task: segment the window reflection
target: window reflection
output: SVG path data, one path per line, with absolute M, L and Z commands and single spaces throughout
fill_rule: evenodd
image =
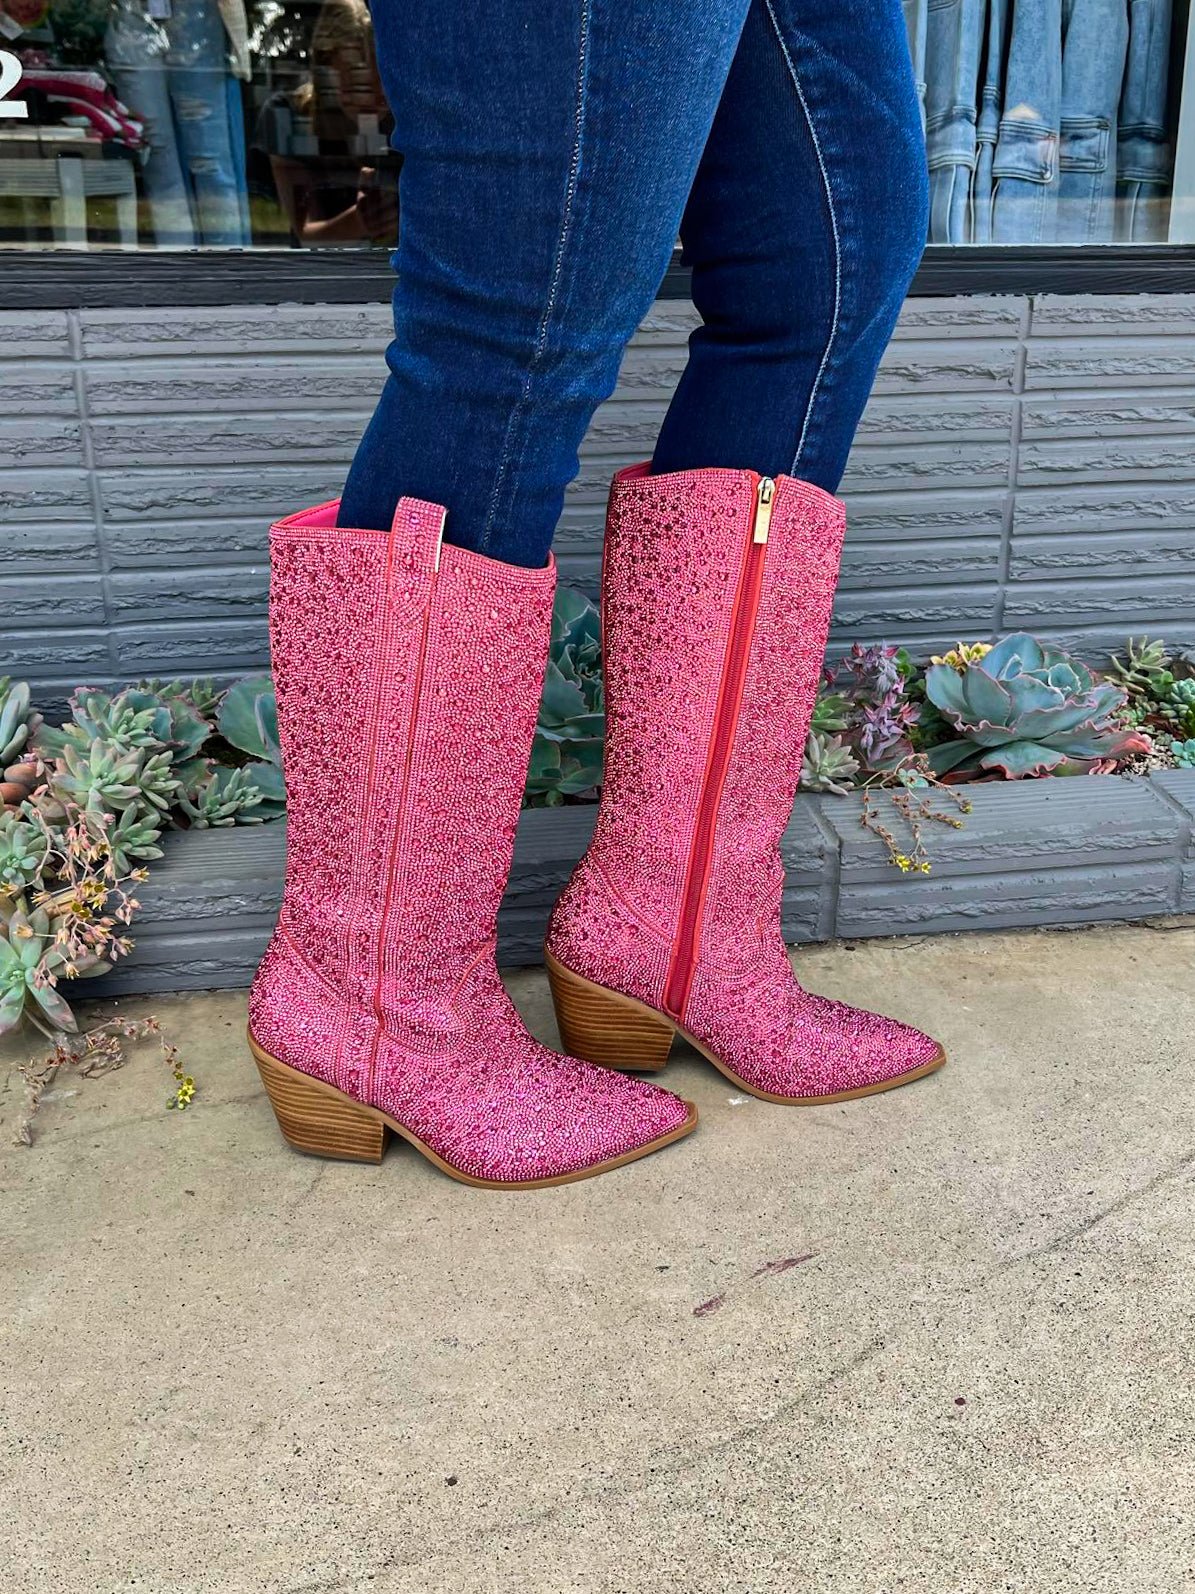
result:
M 387 148 L 391 122 L 377 71 L 370 14 L 363 0 L 0 0 L 0 45 L 21 69 L 13 95 L 27 107 L 26 117 L 0 115 L 0 242 L 57 246 L 196 247 L 392 245 L 397 235 L 396 156 Z
M 903 0 L 925 122 L 931 179 L 930 242 L 944 244 L 1098 244 L 1165 241 L 1169 235 L 1172 189 L 1186 193 L 1195 174 L 1181 174 L 1175 186 L 1174 152 L 1188 11 L 1168 0 Z
M 387 147 L 392 121 L 379 80 L 368 0 L 0 0 L 0 46 L 21 76 L 8 95 L 28 108 L 25 117 L 0 113 L 0 244 L 68 247 L 362 247 L 394 244 L 398 226 L 396 180 L 401 159 Z M 1183 83 L 1195 77 L 1195 45 L 1189 37 L 1190 0 L 903 0 L 926 129 L 932 193 L 930 242 L 941 244 L 1093 244 L 1189 241 L 1195 236 L 1195 105 L 1183 105 Z

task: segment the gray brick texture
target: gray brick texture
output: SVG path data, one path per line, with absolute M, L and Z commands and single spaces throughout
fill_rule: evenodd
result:
M 197 671 L 228 680 L 265 663 L 266 530 L 271 517 L 336 494 L 383 377 L 388 308 L 368 306 L 0 312 L 0 516 L 6 552 L 0 579 L 0 671 L 29 677 L 46 709 L 56 712 L 74 684 Z M 1195 646 L 1195 295 L 916 299 L 908 303 L 877 380 L 843 483 L 851 524 L 831 646 L 888 639 L 923 651 L 1023 627 L 1060 640 L 1096 662 L 1129 633 L 1163 633 L 1172 643 Z M 564 577 L 595 589 L 603 507 L 611 471 L 649 453 L 696 317 L 688 304 L 657 304 L 628 352 L 617 392 L 595 417 L 556 545 Z

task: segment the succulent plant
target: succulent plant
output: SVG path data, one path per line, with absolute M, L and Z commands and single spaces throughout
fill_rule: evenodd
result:
M 7 677 L 0 677 L 0 811 L 17 807 L 36 789 L 40 779 L 40 767 L 33 753 L 34 741 L 42 725 L 42 716 L 31 708 L 29 685 L 24 682 L 13 682 Z
M 1195 737 L 1182 741 L 1175 740 L 1171 742 L 1170 747 L 1177 767 L 1195 769 Z
M 586 596 L 575 588 L 558 586 L 552 618 L 550 650 L 526 787 L 526 799 L 531 806 L 553 806 L 568 796 L 579 796 L 593 791 L 601 783 L 605 721 L 599 612 Z
M 127 702 L 122 694 L 115 698 L 104 692 L 85 689 L 74 694 L 71 701 L 71 720 L 59 727 L 45 726 L 39 739 L 42 752 L 51 757 L 62 756 L 68 747 L 87 753 L 97 742 L 115 753 L 130 753 L 160 744 L 153 727 L 154 713 L 152 708 L 137 708 Z
M 1107 674 L 1126 691 L 1130 698 L 1155 698 L 1174 680 L 1169 668 L 1172 661 L 1162 639 L 1150 640 L 1144 637 L 1138 640 L 1130 637 L 1126 643 L 1126 657 L 1112 656 Z
M 138 751 L 122 752 L 110 749 L 99 742 L 91 743 L 89 750 L 80 750 L 72 741 L 64 747 L 49 780 L 50 791 L 54 796 L 87 812 L 98 814 L 119 811 L 140 800 L 139 776 L 143 757 Z
M 816 698 L 811 719 L 811 730 L 820 733 L 836 733 L 845 730 L 848 722 L 849 708 L 847 697 L 843 693 L 835 692 L 823 685 Z
M 1004 638 L 977 664 L 968 665 L 961 674 L 948 665 L 933 665 L 926 674 L 926 694 L 956 731 L 955 738 L 931 748 L 927 756 L 935 773 L 997 771 L 1011 778 L 1048 774 L 1088 773 L 1104 760 L 1120 758 L 1145 746 L 1143 739 L 1119 720 L 1125 701 L 1125 689 L 1111 682 L 1098 680 L 1083 664 L 1023 633 Z
M 801 789 L 812 792 L 827 792 L 846 796 L 854 777 L 859 772 L 860 766 L 852 751 L 840 735 L 811 730 L 805 747 L 800 782 Z
M 1161 718 L 1178 731 L 1180 740 L 1195 736 L 1195 677 L 1173 679 L 1167 690 L 1159 711 Z
M 163 851 L 159 845 L 163 816 L 155 810 L 135 805 L 125 809 L 115 818 L 109 817 L 102 827 L 103 838 L 108 846 L 113 867 L 118 877 L 126 877 L 147 860 L 163 857 Z M 90 828 L 96 833 L 94 823 Z
M 872 773 L 893 769 L 913 755 L 911 733 L 919 719 L 919 706 L 909 697 L 909 685 L 898 650 L 885 645 L 862 646 L 857 643 L 837 666 L 827 671 L 827 683 L 847 701 L 847 739 L 862 768 Z
M 37 881 L 46 857 L 46 843 L 43 833 L 35 826 L 15 812 L 0 813 L 0 893 L 15 894 L 23 891 Z
M 60 757 L 69 745 L 87 753 L 96 742 L 116 752 L 169 750 L 172 758 L 180 762 L 197 755 L 210 733 L 210 725 L 181 697 L 167 697 L 140 687 L 128 687 L 115 694 L 93 689 L 80 689 L 71 699 L 71 719 L 61 727 L 43 727 L 37 741 L 45 756 Z
M 194 828 L 224 827 L 239 823 L 258 823 L 266 817 L 261 811 L 263 804 L 262 795 L 255 783 L 256 765 L 251 763 L 239 769 L 218 765 L 210 769 L 204 779 L 190 792 L 180 793 L 179 806 Z
M 77 1030 L 77 1024 L 71 1009 L 55 988 L 55 969 L 62 963 L 48 913 L 43 909 L 29 910 L 23 899 L 19 898 L 13 907 L 0 910 L 0 1036 L 15 1029 L 27 1018 L 44 1032 Z
M 220 705 L 217 721 L 219 732 L 231 746 L 251 756 L 246 766 L 259 801 L 252 806 L 252 823 L 278 817 L 286 810 L 275 692 L 271 677 L 267 673 L 239 681 L 226 693 Z M 248 818 L 248 806 L 237 811 L 244 820 Z
M 224 693 L 211 678 L 195 678 L 188 682 L 181 679 L 164 682 L 153 677 L 133 684 L 132 690 L 151 694 L 165 701 L 176 701 L 205 720 L 213 721 Z
M 30 688 L 26 682 L 13 682 L 5 676 L 0 678 L 0 765 L 5 765 L 15 760 L 26 750 L 41 724 L 41 717 L 31 706 Z

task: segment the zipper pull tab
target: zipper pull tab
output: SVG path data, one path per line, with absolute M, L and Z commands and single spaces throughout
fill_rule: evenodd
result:
M 776 491 L 776 484 L 773 478 L 765 477 L 760 480 L 757 491 L 757 503 L 753 531 L 753 544 L 766 544 L 768 539 L 773 503 Z

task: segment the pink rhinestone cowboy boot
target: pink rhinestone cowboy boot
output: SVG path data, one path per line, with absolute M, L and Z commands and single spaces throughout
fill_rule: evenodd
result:
M 696 1110 L 664 1090 L 552 1052 L 527 1034 L 499 978 L 495 962 L 495 921 L 506 881 L 540 691 L 555 580 L 554 568 L 523 570 L 442 543 L 445 510 L 409 498 L 399 503 L 390 533 L 338 528 L 335 501 L 279 522 L 271 531 L 271 639 L 288 806 L 286 885 L 279 921 L 250 993 L 250 1044 L 283 1134 L 294 1147 L 319 1154 L 377 1163 L 391 1130 L 460 1181 L 502 1188 L 553 1185 L 609 1170 L 684 1136 L 696 1125 Z
M 946 1059 L 936 1042 L 909 1026 L 806 992 L 794 976 L 780 930 L 783 868 L 778 847 L 794 800 L 825 647 L 844 531 L 844 508 L 830 495 L 800 480 L 719 468 L 651 477 L 643 465 L 619 474 L 612 490 L 602 574 L 608 728 L 605 781 L 594 838 L 552 915 L 546 949 L 561 1034 L 570 1051 L 608 1067 L 645 1070 L 663 1067 L 676 1032 L 682 1034 L 742 1090 L 784 1104 L 834 1101 L 891 1088 L 933 1071 Z

